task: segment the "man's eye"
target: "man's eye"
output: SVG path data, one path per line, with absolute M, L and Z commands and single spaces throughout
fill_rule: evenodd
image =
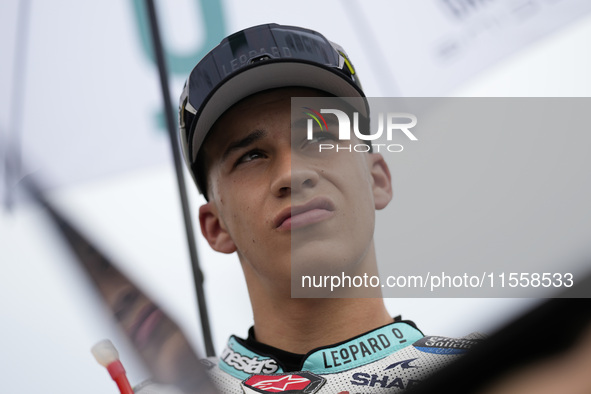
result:
M 310 141 L 313 142 L 320 142 L 330 140 L 330 141 L 334 141 L 338 139 L 337 136 L 329 132 L 323 131 L 319 131 L 321 132 L 314 132 L 312 136 L 314 138 Z
M 266 157 L 261 151 L 255 150 L 253 150 L 248 152 L 243 155 L 236 161 L 235 165 L 237 165 L 255 160 Z

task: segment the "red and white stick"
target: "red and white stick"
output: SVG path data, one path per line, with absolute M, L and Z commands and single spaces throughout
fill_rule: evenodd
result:
M 121 394 L 134 394 L 133 390 L 126 376 L 124 368 L 119 359 L 119 355 L 116 349 L 110 340 L 103 340 L 92 347 L 91 351 L 98 363 L 106 367 L 110 375 L 117 385 Z

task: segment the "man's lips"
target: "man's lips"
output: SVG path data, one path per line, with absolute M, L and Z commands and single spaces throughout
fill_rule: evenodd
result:
M 289 230 L 301 227 L 322 221 L 332 216 L 335 208 L 333 203 L 328 199 L 320 197 L 317 197 L 304 204 L 291 206 L 281 211 L 275 218 L 273 223 L 274 223 L 275 228 L 282 230 Z
M 130 330 L 131 337 L 139 348 L 143 348 L 147 345 L 151 338 L 152 333 L 161 320 L 163 316 L 162 312 L 155 305 L 151 304 L 141 310 L 138 317 Z

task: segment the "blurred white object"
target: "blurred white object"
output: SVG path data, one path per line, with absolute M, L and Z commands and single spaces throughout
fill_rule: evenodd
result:
M 167 385 L 162 385 L 151 381 L 151 380 L 147 380 L 134 387 L 134 393 L 137 394 L 185 394 L 175 386 Z

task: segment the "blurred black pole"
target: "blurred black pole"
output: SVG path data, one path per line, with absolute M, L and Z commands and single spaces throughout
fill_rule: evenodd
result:
M 16 31 L 16 37 L 13 76 L 11 90 L 11 112 L 9 116 L 9 121 L 6 142 L 2 148 L 5 151 L 0 151 L 0 160 L 4 159 L 4 180 L 5 184 L 4 199 L 4 206 L 7 211 L 11 210 L 15 199 L 14 194 L 15 186 L 22 174 L 21 166 L 21 149 L 22 117 L 24 102 L 25 87 L 27 64 L 27 58 L 30 14 L 30 0 L 21 0 L 18 7 L 18 11 Z
M 157 62 L 165 110 L 167 128 L 169 133 L 181 202 L 194 279 L 197 296 L 197 300 L 206 353 L 208 357 L 215 356 L 212 339 L 207 308 L 203 286 L 203 274 L 200 268 L 196 249 L 195 238 L 191 218 L 183 172 L 178 136 L 177 136 L 168 82 L 168 74 L 161 39 L 155 7 L 153 0 L 146 0 L 146 3 L 149 16 L 149 22 L 154 50 L 155 57 Z

